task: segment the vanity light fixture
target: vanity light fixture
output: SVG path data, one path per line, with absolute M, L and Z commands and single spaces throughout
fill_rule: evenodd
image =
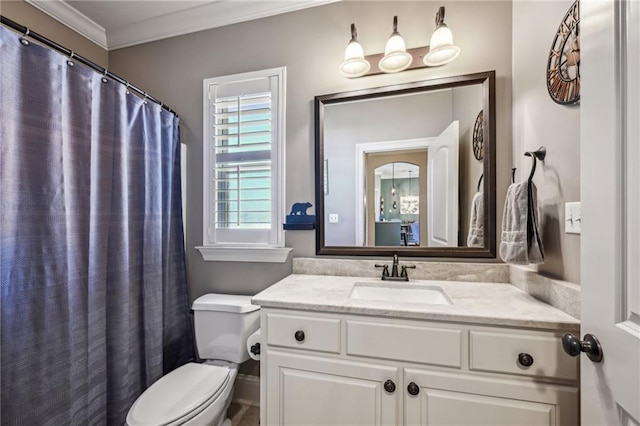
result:
M 385 46 L 384 54 L 374 54 L 365 56 L 362 46 L 357 40 L 357 35 L 355 24 L 351 24 L 351 39 L 345 51 L 344 61 L 339 68 L 342 75 L 348 78 L 353 78 L 384 73 L 394 73 L 406 70 L 428 67 L 442 66 L 456 59 L 460 52 L 460 48 L 454 45 L 452 33 L 444 22 L 445 8 L 441 6 L 436 14 L 436 28 L 430 40 L 430 45 L 407 49 L 404 40 L 398 32 L 398 18 L 394 15 L 393 22 L 393 31 Z
M 444 22 L 445 8 L 440 6 L 435 18 L 436 28 L 431 38 L 429 51 L 425 56 L 423 60 L 424 64 L 428 66 L 439 66 L 447 64 L 457 58 L 461 49 L 453 44 L 453 39 L 452 32 Z
M 355 24 L 351 23 L 351 39 L 345 51 L 344 61 L 340 66 L 340 71 L 343 76 L 350 78 L 356 78 L 365 75 L 370 69 L 370 64 L 364 57 L 364 51 L 362 46 L 357 39 L 357 32 Z
M 399 33 L 397 29 L 397 16 L 394 16 L 393 21 L 393 31 L 385 46 L 385 50 L 384 57 L 381 58 L 378 64 L 379 69 L 386 73 L 393 73 L 403 71 L 411 65 L 413 58 L 411 54 L 407 53 L 404 40 Z

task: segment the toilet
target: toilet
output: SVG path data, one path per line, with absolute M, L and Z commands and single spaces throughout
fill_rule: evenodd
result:
M 127 426 L 231 426 L 226 414 L 233 395 L 233 387 L 239 364 L 249 359 L 246 342 L 250 335 L 259 329 L 260 323 L 259 306 L 251 304 L 251 296 L 207 294 L 195 300 L 192 307 L 194 315 L 196 342 L 199 356 L 206 361 L 202 363 L 188 363 L 159 379 L 139 396 L 128 412 L 126 422 Z

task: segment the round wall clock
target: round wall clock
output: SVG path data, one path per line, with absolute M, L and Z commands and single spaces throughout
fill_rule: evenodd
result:
M 579 13 L 579 1 L 576 0 L 567 12 L 559 26 L 554 38 L 549 54 L 547 66 L 547 85 L 548 91 L 552 99 L 557 103 L 567 105 L 578 103 L 580 98 L 580 74 L 579 70 L 580 64 L 579 25 L 580 20 Z
M 483 110 L 481 110 L 478 115 L 475 122 L 473 132 L 472 146 L 474 155 L 475 158 L 479 161 L 483 160 L 484 148 L 483 138 L 484 134 L 483 117 Z

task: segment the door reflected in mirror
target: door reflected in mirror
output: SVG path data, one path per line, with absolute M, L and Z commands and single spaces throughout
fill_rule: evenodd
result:
M 494 229 L 495 221 L 493 161 L 495 157 L 494 146 L 494 107 L 490 101 L 494 96 L 495 73 L 490 72 L 346 93 L 316 97 L 316 157 L 317 195 L 316 204 L 319 223 L 317 234 L 317 254 L 388 254 L 396 252 L 420 256 L 495 257 L 495 234 L 480 239 L 471 247 L 466 246 L 470 229 Z M 482 192 L 483 224 L 470 224 L 476 192 Z M 481 132 L 484 142 L 484 157 L 474 157 L 474 136 L 478 134 L 477 116 L 483 117 Z M 331 183 L 332 191 L 323 191 L 327 178 Z M 338 222 L 329 222 L 329 215 L 341 218 Z M 482 189 L 477 184 L 484 175 Z

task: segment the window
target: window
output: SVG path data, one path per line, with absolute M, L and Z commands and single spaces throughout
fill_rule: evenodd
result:
M 270 261 L 284 262 L 290 249 L 285 249 L 282 227 L 284 216 L 284 133 L 285 67 L 215 78 L 204 79 L 204 126 L 203 187 L 204 195 L 203 228 L 203 247 L 198 247 L 205 260 Z

